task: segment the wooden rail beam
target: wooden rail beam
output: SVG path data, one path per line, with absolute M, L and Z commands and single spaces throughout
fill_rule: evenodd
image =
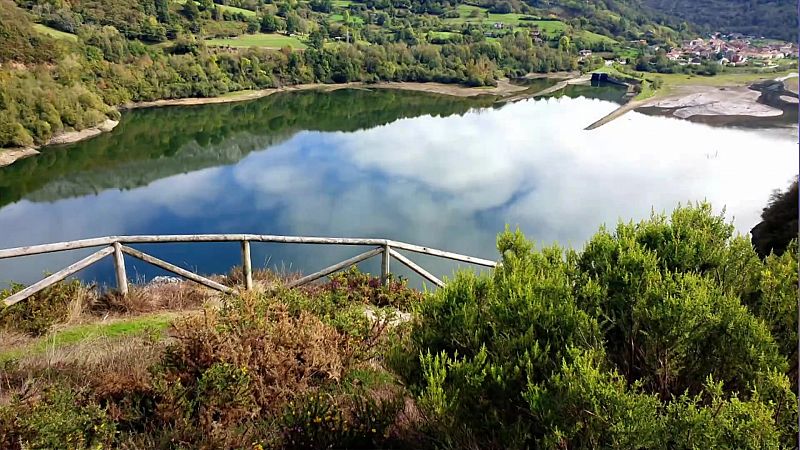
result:
M 489 267 L 495 267 L 497 262 L 412 244 L 384 239 L 360 238 L 337 238 L 269 235 L 241 234 L 206 234 L 204 235 L 161 235 L 139 236 L 111 236 L 56 243 L 20 247 L 0 250 L 0 259 L 85 248 L 110 245 L 117 241 L 122 244 L 141 243 L 217 242 L 247 241 L 258 242 L 310 244 L 344 245 L 389 246 L 400 249 L 459 261 Z
M 114 252 L 114 247 L 107 247 L 88 256 L 53 274 L 4 299 L 5 306 L 10 306 L 23 300 L 56 283 L 81 270 L 91 265 Z
M 193 281 L 221 292 L 229 294 L 234 293 L 234 290 L 228 287 L 209 279 L 157 258 L 127 246 L 122 246 L 122 251 L 132 256 Z
M 464 255 L 416 245 L 393 241 L 389 241 L 388 244 L 392 247 L 417 253 L 421 253 L 444 258 L 473 264 L 488 267 L 496 267 L 498 262 Z
M 406 257 L 393 249 L 390 249 L 389 253 L 393 257 L 399 261 L 424 278 L 428 280 L 434 284 L 439 287 L 443 287 L 444 283 L 438 278 L 433 275 L 429 272 Z
M 331 274 L 335 272 L 348 267 L 352 265 L 370 258 L 383 252 L 385 248 L 379 247 L 372 250 L 365 252 L 341 262 L 333 265 L 314 273 L 294 281 L 287 285 L 291 288 L 301 286 L 308 283 Z
M 113 237 L 102 237 L 98 238 L 86 239 L 73 241 L 38 245 L 26 246 L 0 250 L 0 259 L 56 252 L 109 245 L 116 241 Z

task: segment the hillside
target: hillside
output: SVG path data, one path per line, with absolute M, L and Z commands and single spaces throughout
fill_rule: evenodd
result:
M 754 36 L 785 40 L 790 42 L 797 41 L 798 31 L 797 1 L 789 0 L 709 0 L 700 2 L 695 0 L 643 0 L 644 4 L 661 13 L 691 22 L 709 31 L 736 32 Z

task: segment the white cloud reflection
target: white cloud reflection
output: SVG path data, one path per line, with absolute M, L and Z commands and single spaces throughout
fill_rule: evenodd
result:
M 170 177 L 132 191 L 113 191 L 46 204 L 24 201 L 0 209 L 0 247 L 5 247 L 110 234 L 224 232 L 279 233 L 283 234 L 388 237 L 493 258 L 495 235 L 507 223 L 521 228 L 531 239 L 548 244 L 555 240 L 578 247 L 604 223 L 647 217 L 652 209 L 669 211 L 679 202 L 708 199 L 719 211 L 724 205 L 741 233 L 753 227 L 772 189 L 784 187 L 799 165 L 795 137 L 789 132 L 724 129 L 632 113 L 595 131 L 583 131 L 583 127 L 617 107 L 602 101 L 566 98 L 514 103 L 498 110 L 485 110 L 446 118 L 418 117 L 355 133 L 302 133 L 268 151 L 252 153 L 237 164 Z M 77 258 L 71 255 L 43 263 L 27 258 L 14 264 L 0 261 L 0 280 L 25 280 Z M 324 253 L 307 247 L 280 254 L 294 261 L 294 267 L 305 270 L 353 253 L 352 248 Z M 442 265 L 431 268 L 448 273 L 453 267 Z

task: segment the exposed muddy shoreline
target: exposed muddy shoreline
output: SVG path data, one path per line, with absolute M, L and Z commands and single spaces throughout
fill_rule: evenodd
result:
M 78 142 L 84 140 L 94 137 L 102 133 L 112 131 L 119 123 L 119 121 L 108 119 L 98 125 L 81 130 L 77 130 L 61 132 L 53 136 L 48 142 L 41 146 L 6 148 L 0 149 L 0 167 L 9 165 L 20 159 L 39 154 L 39 149 L 46 146 L 60 145 Z
M 749 128 L 756 128 L 790 126 L 797 125 L 797 94 L 785 88 L 784 80 L 768 80 L 747 86 L 731 87 L 709 87 L 689 86 L 683 87 L 673 95 L 646 102 L 634 109 L 645 114 L 679 118 L 695 122 L 719 126 L 735 126 Z

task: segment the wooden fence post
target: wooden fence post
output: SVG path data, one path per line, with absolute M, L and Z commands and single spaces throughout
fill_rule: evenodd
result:
M 391 254 L 391 249 L 388 244 L 384 246 L 382 254 L 381 275 L 381 281 L 384 287 L 389 285 L 390 262 Z
M 244 278 L 245 290 L 252 290 L 253 286 L 253 281 L 251 260 L 250 243 L 248 240 L 241 241 L 242 257 L 243 276 Z
M 114 261 L 117 287 L 119 292 L 123 297 L 128 295 L 128 287 L 124 257 L 122 250 L 122 245 L 118 242 L 114 242 L 113 246 L 114 250 Z

